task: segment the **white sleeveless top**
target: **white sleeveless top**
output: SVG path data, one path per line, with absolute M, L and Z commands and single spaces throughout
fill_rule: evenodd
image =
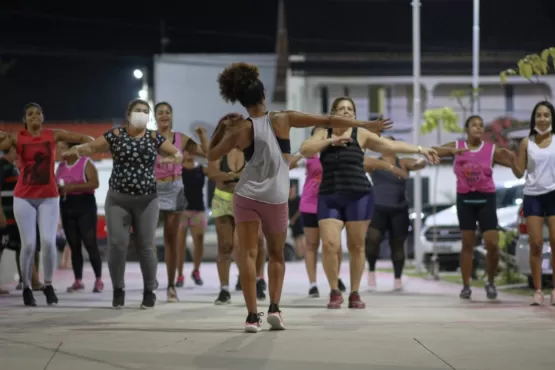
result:
M 527 169 L 526 179 L 523 191 L 524 195 L 532 195 L 532 196 L 545 194 L 555 190 L 555 137 L 552 136 L 550 145 L 545 148 L 541 148 L 535 143 L 535 139 L 532 135 L 529 139 L 527 147 Z
M 289 165 L 284 158 L 271 123 L 270 112 L 263 116 L 255 118 L 249 117 L 252 122 L 254 150 L 252 158 L 247 161 L 235 189 L 235 193 L 244 197 L 266 203 L 275 204 L 288 203 L 290 185 L 289 174 Z

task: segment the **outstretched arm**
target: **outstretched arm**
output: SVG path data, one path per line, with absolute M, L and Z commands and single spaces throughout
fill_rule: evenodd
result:
M 424 159 L 420 158 L 419 159 L 409 158 L 402 158 L 401 160 L 400 158 L 400 163 L 401 167 L 407 171 L 415 171 L 420 170 L 426 167 L 427 163 Z
M 511 167 L 513 174 L 519 179 L 523 177 L 527 166 L 527 154 L 528 138 L 524 138 L 520 143 L 520 147 L 516 159 L 513 163 Z
M 285 115 L 290 127 L 300 128 L 313 127 L 320 127 L 327 128 L 331 127 L 336 128 L 341 128 L 362 127 L 374 132 L 379 132 L 391 128 L 392 122 L 388 119 L 373 121 L 365 121 L 357 120 L 341 116 L 334 116 L 332 115 L 328 116 L 307 114 L 295 111 L 287 111 L 278 113 L 278 115 Z
M 54 141 L 63 141 L 69 143 L 88 143 L 94 140 L 92 137 L 86 135 L 59 129 L 53 129 L 54 135 Z
M 408 172 L 402 169 L 395 166 L 390 163 L 380 159 L 368 157 L 364 157 L 364 168 L 366 172 L 371 173 L 376 170 L 384 170 L 389 171 L 400 178 L 404 179 L 408 178 Z
M 210 144 L 209 150 L 207 154 L 207 159 L 210 161 L 215 161 L 227 154 L 234 148 L 244 149 L 249 145 L 252 139 L 251 121 L 240 119 L 221 124 L 222 127 L 218 127 L 218 131 Z M 221 139 L 219 140 L 219 135 L 221 135 Z

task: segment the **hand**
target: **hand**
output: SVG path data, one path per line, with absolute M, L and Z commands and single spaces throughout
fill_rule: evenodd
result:
M 468 151 L 470 149 L 466 148 L 449 148 L 450 154 L 453 155 L 457 155 Z
M 74 146 L 69 149 L 69 150 L 62 153 L 62 158 L 68 160 L 66 159 L 71 159 L 76 157 L 79 158 L 80 156 L 78 150 L 78 146 Z
M 503 157 L 508 159 L 510 163 L 516 163 L 516 154 L 513 152 L 505 148 L 502 148 L 499 150 L 499 154 Z
M 352 140 L 350 136 L 345 137 L 343 136 L 339 136 L 341 137 L 331 138 L 330 141 L 330 145 L 333 146 L 345 146 L 349 143 L 353 141 Z
M 203 137 L 203 135 L 206 136 L 206 130 L 205 128 L 201 126 L 198 126 L 195 128 L 195 132 L 198 137 Z
M 369 130 L 374 131 L 378 128 L 379 132 L 391 129 L 393 124 L 393 122 L 389 119 L 380 117 L 380 118 L 374 121 L 370 121 L 365 124 L 364 127 Z
M 62 186 L 58 186 L 58 190 L 61 195 L 65 196 L 69 193 L 72 193 L 75 189 L 74 185 L 72 184 L 66 184 Z
M 440 158 L 436 150 L 432 148 L 429 148 L 423 147 L 420 154 L 424 155 L 428 160 L 430 164 L 437 164 L 440 162 Z
M 409 176 L 408 172 L 400 168 L 395 166 L 391 166 L 389 170 L 400 179 L 407 179 Z
M 175 155 L 171 155 L 162 158 L 159 163 L 162 164 L 178 164 L 181 162 L 178 157 L 174 156 Z

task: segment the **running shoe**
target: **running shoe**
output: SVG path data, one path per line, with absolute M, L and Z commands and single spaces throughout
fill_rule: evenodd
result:
M 268 311 L 267 321 L 270 326 L 270 330 L 285 330 L 285 327 L 282 315 L 277 304 L 271 304 Z
M 488 299 L 493 300 L 497 298 L 498 293 L 496 288 L 494 284 L 488 282 L 485 286 L 486 295 Z
M 368 271 L 367 278 L 368 283 L 369 291 L 377 291 L 376 273 L 372 271 Z
M 17 284 L 16 289 L 17 290 L 23 290 L 24 286 L 23 288 L 23 282 L 21 281 Z
M 338 290 L 332 290 L 330 293 L 330 299 L 328 305 L 327 304 L 328 309 L 337 309 L 341 308 L 341 304 L 343 303 L 343 298 L 341 292 Z
M 113 294 L 113 298 L 112 305 L 113 307 L 118 309 L 124 307 L 125 301 L 125 291 L 122 289 L 114 289 Z
M 167 289 L 167 302 L 174 303 L 172 302 L 176 302 L 179 300 L 175 289 L 173 286 L 169 286 Z
M 191 277 L 196 285 L 201 286 L 203 285 L 203 281 L 198 270 L 194 270 L 191 275 Z
M 229 292 L 229 291 L 226 290 L 222 288 L 217 298 L 214 303 L 217 305 L 223 305 L 230 304 L 231 302 L 231 296 Z
M 309 293 L 308 294 L 310 298 L 319 298 L 319 291 L 317 286 L 314 286 L 309 289 Z
M 69 293 L 76 292 L 84 290 L 85 286 L 80 280 L 76 280 L 71 286 L 67 288 L 67 292 Z
M 28 287 L 27 287 L 25 288 L 24 288 L 22 293 L 23 297 L 24 306 L 35 307 L 37 306 L 36 301 L 33 294 L 32 290 Z
M 176 282 L 175 286 L 178 288 L 180 288 L 184 286 L 184 277 L 183 275 L 179 275 Z
M 58 299 L 55 293 L 53 286 L 50 284 L 45 286 L 43 292 L 46 298 L 47 305 L 57 305 L 58 303 Z
M 93 290 L 93 293 L 101 293 L 103 291 L 104 287 L 104 285 L 101 279 L 99 277 L 95 282 Z
M 257 333 L 261 331 L 261 317 L 265 314 L 262 312 L 258 313 L 249 313 L 246 319 L 244 331 L 247 333 Z
M 400 279 L 395 279 L 394 282 L 394 291 L 399 292 L 403 291 L 403 287 L 402 280 Z
M 338 282 L 338 289 L 342 292 L 346 292 L 346 287 L 345 285 L 339 277 Z
M 544 301 L 544 296 L 542 291 L 540 290 L 536 290 L 533 297 L 533 301 L 531 304 L 531 306 L 538 306 L 543 305 Z
M 262 282 L 260 283 L 262 287 L 263 290 L 266 290 L 267 289 L 267 285 L 265 280 L 264 277 L 262 277 L 257 280 Z
M 149 309 L 154 308 L 156 300 L 156 295 L 151 291 L 144 291 L 143 295 L 143 299 L 140 306 L 141 309 Z
M 264 290 L 264 284 L 263 280 L 259 279 L 258 281 L 257 279 L 256 285 L 257 299 L 261 301 L 263 301 L 266 299 L 266 295 Z
M 361 300 L 359 293 L 355 291 L 350 293 L 348 301 L 348 308 L 355 309 L 362 309 L 366 308 L 366 307 L 365 303 Z
M 468 288 L 467 285 L 465 288 L 464 286 L 460 293 L 459 297 L 461 298 L 459 299 L 470 299 L 472 294 L 472 291 L 469 286 Z

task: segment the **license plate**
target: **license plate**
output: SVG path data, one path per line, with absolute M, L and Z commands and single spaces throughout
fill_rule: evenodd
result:
M 549 258 L 544 258 L 542 261 L 542 270 L 545 271 L 550 271 L 552 270 L 552 266 L 551 259 Z
M 450 253 L 452 250 L 452 246 L 448 245 L 437 245 L 433 247 L 433 251 L 436 253 Z

